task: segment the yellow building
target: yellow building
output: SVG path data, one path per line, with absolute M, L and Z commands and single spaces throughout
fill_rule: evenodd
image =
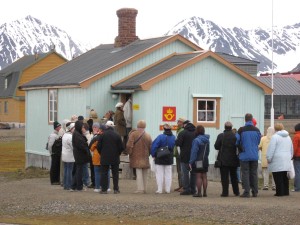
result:
M 67 61 L 66 59 L 54 51 L 50 51 L 52 52 L 47 53 L 32 55 L 28 55 L 21 58 L 15 62 L 0 71 L 0 123 L 25 123 L 25 92 L 17 88 L 27 82 L 28 82 L 61 65 Z

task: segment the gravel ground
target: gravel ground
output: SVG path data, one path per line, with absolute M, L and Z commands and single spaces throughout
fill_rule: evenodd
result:
M 66 222 L 71 214 L 73 218 L 80 218 L 86 224 L 281 224 L 299 224 L 300 204 L 300 193 L 291 192 L 289 197 L 274 197 L 274 191 L 259 191 L 259 196 L 256 198 L 250 198 L 246 199 L 232 196 L 225 198 L 221 198 L 220 195 L 221 186 L 219 182 L 209 182 L 208 187 L 208 198 L 194 198 L 191 196 L 180 196 L 178 192 L 173 192 L 170 194 L 154 194 L 156 187 L 154 178 L 149 179 L 148 191 L 147 194 L 133 194 L 136 184 L 134 180 L 126 180 L 120 179 L 120 194 L 116 194 L 110 193 L 106 195 L 102 195 L 93 192 L 93 188 L 83 192 L 69 192 L 64 190 L 59 186 L 50 186 L 48 178 L 26 179 L 19 181 L 8 181 L 0 177 L 0 222 L 20 223 L 20 218 L 41 218 L 46 217 L 48 222 L 55 218 L 64 218 L 67 225 L 71 223 Z M 39 222 L 25 220 L 27 224 L 39 224 Z M 96 218 L 98 222 L 93 222 L 88 218 Z M 172 186 L 178 186 L 175 179 Z M 84 224 L 78 219 L 77 224 Z

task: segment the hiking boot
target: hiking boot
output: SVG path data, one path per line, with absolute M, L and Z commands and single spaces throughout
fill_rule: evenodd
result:
M 244 194 L 240 195 L 240 197 L 249 198 L 250 198 L 250 194 L 248 193 L 242 193 Z
M 119 194 L 121 192 L 118 190 L 114 190 L 114 194 Z
M 184 191 L 179 194 L 181 195 L 191 195 L 191 192 L 185 191 Z

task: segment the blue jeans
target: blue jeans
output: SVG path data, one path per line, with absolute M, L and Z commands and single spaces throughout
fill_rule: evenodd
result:
M 293 162 L 294 164 L 295 175 L 294 182 L 294 187 L 295 191 L 300 191 L 300 160 L 298 159 L 296 160 L 295 158 Z
M 241 182 L 240 169 L 240 167 L 237 167 L 237 172 L 236 170 L 238 182 Z
M 89 181 L 89 176 L 88 163 L 84 163 L 86 164 L 83 164 L 83 183 L 85 186 L 89 186 L 90 182 Z
M 250 189 L 251 189 L 253 194 L 257 194 L 258 192 L 258 176 L 257 172 L 258 166 L 258 161 L 240 161 L 240 165 L 242 177 L 242 182 L 245 194 L 250 194 Z
M 95 189 L 100 189 L 101 179 L 101 166 L 97 165 L 94 165 L 95 181 Z M 110 169 L 108 172 L 108 189 L 110 186 Z
M 64 162 L 64 176 L 63 180 L 64 188 L 65 189 L 67 190 L 71 188 L 72 180 L 72 174 L 74 162 Z
M 196 193 L 196 177 L 195 173 L 191 173 L 189 170 L 189 165 L 190 164 L 181 162 L 180 164 L 181 166 L 182 177 L 183 185 L 184 192 Z

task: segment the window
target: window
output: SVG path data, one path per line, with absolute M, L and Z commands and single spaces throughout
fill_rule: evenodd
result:
M 214 127 L 219 128 L 220 112 L 220 97 L 203 97 L 199 96 L 199 97 L 194 95 L 193 108 L 193 118 L 194 124 L 202 125 L 205 127 Z
M 48 111 L 49 119 L 49 123 L 52 123 L 57 120 L 57 102 L 58 98 L 57 93 L 57 89 L 50 89 L 48 95 Z
M 8 101 L 4 101 L 4 114 L 7 114 L 8 112 Z

